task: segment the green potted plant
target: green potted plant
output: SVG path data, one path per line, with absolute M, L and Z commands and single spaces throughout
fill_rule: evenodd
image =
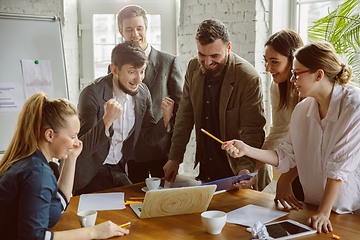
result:
M 313 23 L 315 24 L 308 29 L 308 34 L 311 41 L 327 41 L 333 44 L 334 48 L 341 57 L 345 58 L 348 64 L 352 66 L 355 82 L 359 82 L 360 78 L 360 37 L 359 39 L 360 31 L 360 17 L 359 13 L 360 9 L 360 0 L 348 0 L 341 4 L 333 11 L 326 16 Z

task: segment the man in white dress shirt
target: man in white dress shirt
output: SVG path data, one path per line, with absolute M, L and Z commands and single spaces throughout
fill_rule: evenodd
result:
M 74 186 L 75 195 L 131 184 L 126 173 L 127 163 L 132 155 L 140 133 L 149 144 L 154 145 L 169 133 L 170 124 L 174 103 L 171 98 L 163 98 L 161 106 L 163 118 L 156 122 L 153 115 L 150 92 L 143 82 L 148 61 L 144 52 L 137 44 L 130 42 L 118 44 L 112 51 L 111 73 L 92 82 L 81 92 L 78 106 L 81 128 L 78 136 L 83 142 L 83 150 L 77 159 Z

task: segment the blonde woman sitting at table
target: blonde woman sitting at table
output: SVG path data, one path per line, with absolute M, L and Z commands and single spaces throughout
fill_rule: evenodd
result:
M 123 229 L 109 221 L 90 227 L 53 233 L 49 232 L 59 220 L 62 213 L 66 208 L 70 199 L 73 185 L 76 160 L 82 149 L 82 143 L 77 137 L 80 127 L 76 108 L 68 101 L 64 99 L 49 100 L 45 94 L 37 93 L 26 101 L 20 114 L 15 133 L 0 163 L 0 227 L 1 239 L 80 239 L 102 239 L 127 234 L 129 230 Z M 48 163 L 52 158 L 65 159 L 58 183 Z
M 352 69 L 340 62 L 332 45 L 325 42 L 316 42 L 300 48 L 295 54 L 293 76 L 291 80 L 299 91 L 300 97 L 306 98 L 295 107 L 292 115 L 289 134 L 276 150 L 260 150 L 249 146 L 238 140 L 229 141 L 221 146 L 233 157 L 248 156 L 272 165 L 280 172 L 285 173 L 296 166 L 300 181 L 303 187 L 305 198 L 304 202 L 319 206 L 316 214 L 308 219 L 308 224 L 319 231 L 329 232 L 333 230 L 329 218 L 332 210 L 338 214 L 351 213 L 360 208 L 360 129 L 360 89 L 347 84 L 351 80 Z

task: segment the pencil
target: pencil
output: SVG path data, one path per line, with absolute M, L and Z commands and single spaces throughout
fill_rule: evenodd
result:
M 201 131 L 206 134 L 220 143 L 223 144 L 223 141 L 220 140 L 208 132 L 202 128 L 201 127 Z
M 128 222 L 126 223 L 118 226 L 122 228 L 127 226 L 131 224 L 131 222 Z
M 144 197 L 130 197 L 131 200 L 144 200 Z
M 132 204 L 139 204 L 143 202 L 141 201 L 127 201 L 123 204 L 126 206 Z
M 174 180 L 171 180 L 169 186 L 169 188 L 171 188 L 173 181 Z

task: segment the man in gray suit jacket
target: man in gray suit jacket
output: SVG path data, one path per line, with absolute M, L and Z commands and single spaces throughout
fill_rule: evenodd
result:
M 149 62 L 143 82 L 146 84 L 150 91 L 153 103 L 152 108 L 156 122 L 162 117 L 161 104 L 162 99 L 168 96 L 175 101 L 175 105 L 173 115 L 175 116 L 178 104 L 182 94 L 182 90 L 184 79 L 182 75 L 178 59 L 173 55 L 157 50 L 148 44 L 146 39 L 147 27 L 147 19 L 145 10 L 139 6 L 129 5 L 120 10 L 118 16 L 118 22 L 119 32 L 126 41 L 132 41 L 138 44 L 145 52 L 148 57 Z M 168 161 L 168 155 L 171 143 L 172 134 L 168 134 L 155 146 L 150 146 L 142 136 L 139 137 L 134 154 L 128 164 L 129 170 L 129 178 L 134 183 L 144 181 L 150 172 L 153 176 L 160 177 L 164 177 L 163 166 Z
M 148 88 L 142 83 L 148 61 L 144 52 L 138 45 L 131 42 L 126 42 L 118 45 L 112 50 L 111 65 L 111 73 L 92 82 L 81 92 L 78 107 L 81 126 L 78 136 L 83 142 L 83 150 L 77 159 L 74 186 L 74 195 L 97 191 L 114 187 L 131 184 L 125 172 L 125 167 L 133 153 L 137 140 L 141 134 L 150 145 L 154 145 L 169 133 L 170 121 L 175 101 L 169 98 L 163 98 L 161 106 L 163 118 L 156 123 L 152 111 L 151 97 Z

